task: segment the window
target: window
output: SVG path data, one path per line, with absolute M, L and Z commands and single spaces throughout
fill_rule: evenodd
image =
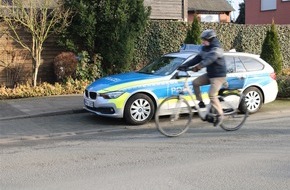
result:
M 271 10 L 275 10 L 277 8 L 277 4 L 276 1 L 278 0 L 261 0 L 261 11 Z
M 227 73 L 235 73 L 236 69 L 235 70 L 235 65 L 234 58 L 230 56 L 225 56 L 226 65 L 227 69 Z
M 139 70 L 140 73 L 152 74 L 165 76 L 170 74 L 176 70 L 178 66 L 182 64 L 183 63 L 185 59 L 184 58 L 164 56 L 156 60 L 152 63 Z
M 246 72 L 246 70 L 243 63 L 239 58 L 235 57 L 235 61 L 236 71 L 237 73 L 242 72 Z
M 237 57 L 229 56 L 225 56 L 226 65 L 227 69 L 227 73 L 233 73 L 246 72 L 246 70 L 242 61 Z
M 219 15 L 215 14 L 201 14 L 200 16 L 201 22 L 220 22 L 219 17 Z
M 247 71 L 258 71 L 263 69 L 264 67 L 264 65 L 255 59 L 247 57 L 241 57 L 238 59 L 240 59 Z
M 253 58 L 249 57 L 245 57 L 225 56 L 226 65 L 227 69 L 227 73 L 238 73 L 256 71 L 263 70 L 264 66 L 264 65 L 257 60 Z

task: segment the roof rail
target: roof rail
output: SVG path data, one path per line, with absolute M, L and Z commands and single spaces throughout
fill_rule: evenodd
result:
M 190 44 L 182 44 L 179 51 L 182 52 L 195 52 L 197 53 L 201 51 L 202 45 Z

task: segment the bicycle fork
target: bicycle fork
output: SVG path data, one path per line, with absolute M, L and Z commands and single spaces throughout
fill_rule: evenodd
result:
M 179 119 L 180 114 L 179 114 L 181 111 L 181 104 L 182 100 L 181 102 L 182 99 L 180 95 L 178 95 L 178 102 L 177 100 L 175 108 L 177 109 L 174 109 L 173 113 L 170 117 L 170 121 L 172 122 Z

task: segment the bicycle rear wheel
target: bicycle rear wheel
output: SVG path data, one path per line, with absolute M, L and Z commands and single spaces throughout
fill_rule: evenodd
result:
M 176 96 L 172 96 L 167 98 L 161 102 L 156 111 L 155 118 L 155 123 L 158 130 L 164 135 L 168 137 L 175 137 L 180 135 L 184 133 L 188 130 L 192 117 L 192 113 L 191 108 L 188 103 L 184 98 Z
M 224 116 L 222 124 L 219 126 L 223 129 L 227 131 L 233 131 L 237 130 L 242 127 L 246 120 L 248 116 L 248 112 L 247 111 L 243 112 L 239 111 L 239 107 L 244 106 L 239 104 L 245 104 L 245 101 L 241 101 L 241 97 L 237 95 L 230 95 L 226 97 L 224 97 L 225 100 L 221 102 L 223 108 L 224 114 Z

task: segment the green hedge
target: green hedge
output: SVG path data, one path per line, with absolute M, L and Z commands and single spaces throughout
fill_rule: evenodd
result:
M 177 51 L 182 43 L 186 35 L 187 31 L 187 27 L 186 23 L 182 22 L 166 21 L 150 21 L 147 26 L 143 35 L 139 37 L 135 45 L 135 54 L 132 68 L 137 69 L 149 63 L 158 57 L 166 53 Z
M 134 49 L 136 49 L 134 63 L 132 68 L 137 69 L 147 64 L 156 58 L 163 54 L 175 51 L 177 51 L 184 40 L 187 32 L 188 24 L 183 22 L 167 21 L 149 21 L 148 25 L 143 35 L 139 37 Z M 218 36 L 225 50 L 235 49 L 238 51 L 246 52 L 256 54 L 261 54 L 262 44 L 266 35 L 267 29 L 268 31 L 271 25 L 242 25 L 230 23 L 201 23 L 201 28 L 202 30 L 210 28 L 216 30 Z M 290 68 L 290 25 L 276 25 L 279 36 L 279 41 L 281 45 L 281 50 L 283 57 L 283 68 Z
M 276 95 L 280 98 L 288 98 L 289 100 L 290 96 L 290 75 L 279 75 L 278 77 L 277 75 L 278 89 L 278 95 Z

